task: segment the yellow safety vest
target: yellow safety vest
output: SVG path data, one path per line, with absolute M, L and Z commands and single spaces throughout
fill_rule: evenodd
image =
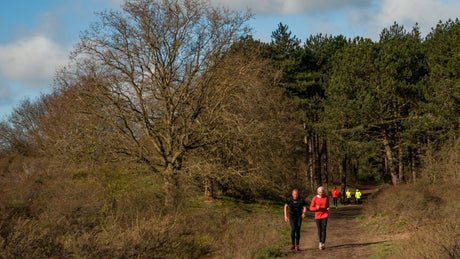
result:
M 359 191 L 355 193 L 355 197 L 358 199 L 360 199 L 362 194 L 361 195 L 361 191 L 360 193 Z
M 351 192 L 347 191 L 346 194 L 347 198 L 351 198 Z

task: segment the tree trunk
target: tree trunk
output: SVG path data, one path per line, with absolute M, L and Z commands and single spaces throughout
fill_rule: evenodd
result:
M 383 143 L 387 160 L 387 165 L 391 175 L 393 185 L 398 185 L 399 183 L 399 178 L 394 166 L 394 162 L 392 149 L 391 149 L 387 134 L 388 133 L 384 132 L 383 137 Z
M 165 199 L 164 203 L 165 207 L 165 208 L 170 209 L 174 208 L 177 203 L 177 198 L 179 190 L 178 189 L 178 183 L 177 168 L 175 168 L 172 164 L 168 163 L 165 169 L 164 176 Z
M 345 196 L 346 188 L 346 169 L 347 171 L 346 164 L 347 158 L 346 154 L 345 154 L 341 162 L 340 164 L 339 162 L 339 176 L 341 180 L 341 202 L 343 203 L 345 202 L 344 198 L 347 196 Z
M 399 183 L 403 183 L 404 181 L 404 169 L 403 152 L 403 147 L 400 143 L 398 150 L 398 169 Z
M 213 185 L 214 181 L 213 180 L 209 175 L 206 175 L 204 180 L 205 196 L 205 200 L 206 202 L 210 202 L 213 200 L 214 196 L 214 190 Z
M 317 134 L 316 133 L 313 139 L 314 139 L 314 148 L 313 152 L 314 162 L 314 176 L 315 188 L 316 188 L 322 185 L 322 181 L 321 176 L 322 178 L 321 171 L 321 157 L 319 145 L 319 138 Z
M 350 170 L 351 176 L 352 181 L 358 182 L 358 166 L 359 166 L 357 161 L 353 161 L 350 159 L 348 159 L 349 163 L 348 169 Z
M 313 178 L 313 157 L 312 153 L 313 153 L 312 141 L 308 141 L 307 135 L 306 137 L 305 135 L 304 142 L 305 140 L 306 150 L 306 155 L 307 173 L 307 178 L 309 179 L 310 185 L 310 189 L 313 190 L 314 190 Z
M 382 179 L 385 179 L 386 175 L 390 174 L 389 173 L 388 164 L 388 159 L 386 155 L 385 156 L 383 162 L 383 166 L 384 168 L 382 176 Z
M 322 151 L 324 159 L 323 162 L 323 171 L 325 183 L 325 186 L 326 190 L 327 190 L 329 186 L 328 169 L 328 157 L 327 140 L 325 139 L 323 139 L 323 144 Z
M 412 177 L 412 181 L 415 185 L 416 181 L 416 171 L 415 158 L 414 149 L 413 149 L 409 147 L 408 151 L 409 151 L 410 169 Z

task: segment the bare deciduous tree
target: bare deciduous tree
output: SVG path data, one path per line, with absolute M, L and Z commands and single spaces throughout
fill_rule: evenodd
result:
M 225 89 L 217 89 L 216 79 L 219 70 L 215 69 L 224 54 L 235 40 L 247 32 L 246 22 L 252 14 L 234 12 L 224 9 L 211 7 L 207 1 L 195 0 L 165 0 L 161 1 L 147 0 L 126 1 L 122 12 L 109 11 L 99 14 L 100 20 L 84 33 L 81 41 L 74 52 L 74 62 L 60 82 L 64 85 L 82 85 L 86 91 L 84 101 L 97 103 L 101 106 L 96 108 L 92 104 L 88 110 L 111 125 L 125 139 L 132 143 L 123 152 L 138 156 L 151 167 L 153 171 L 163 174 L 165 182 L 166 205 L 173 205 L 178 173 L 185 154 L 189 151 L 209 144 L 210 139 L 220 107 L 219 102 L 225 99 Z
M 296 153 L 298 134 L 297 126 L 292 118 L 294 110 L 294 103 L 287 98 L 280 89 L 276 87 L 276 78 L 277 72 L 261 54 L 263 44 L 249 37 L 234 45 L 231 52 L 224 57 L 224 62 L 217 67 L 219 71 L 219 88 L 228 89 L 226 98 L 221 103 L 223 108 L 216 123 L 217 127 L 213 135 L 215 144 L 211 145 L 192 153 L 192 159 L 187 159 L 186 167 L 191 167 L 193 171 L 198 171 L 203 182 L 206 200 L 212 200 L 215 183 L 226 194 L 251 199 L 260 194 L 272 194 L 279 193 L 290 184 L 285 179 L 291 177 L 296 171 L 295 164 L 299 157 Z
M 31 154 L 37 152 L 42 144 L 42 134 L 40 133 L 39 126 L 42 118 L 46 113 L 46 107 L 40 98 L 35 101 L 33 101 L 26 99 L 20 103 L 20 105 L 14 109 L 11 115 L 4 121 L 0 122 L 0 152 L 7 153 Z

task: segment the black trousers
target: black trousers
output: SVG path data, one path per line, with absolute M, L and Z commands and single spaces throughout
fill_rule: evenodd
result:
M 326 237 L 327 219 L 328 218 L 325 218 L 321 219 L 315 219 L 318 231 L 318 234 L 319 242 L 324 243 L 325 243 Z
M 291 215 L 289 215 L 289 221 L 291 229 L 291 244 L 294 245 L 299 245 L 300 235 L 301 225 L 302 223 L 302 219 L 301 215 L 297 216 Z
M 338 205 L 338 198 L 333 198 L 333 203 L 336 208 Z

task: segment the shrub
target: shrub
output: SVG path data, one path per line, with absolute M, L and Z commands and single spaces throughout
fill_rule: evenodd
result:
M 401 245 L 391 257 L 392 258 L 460 258 L 460 245 L 458 241 L 460 240 L 460 223 L 457 217 L 453 216 L 451 217 L 443 218 L 432 224 L 425 227 L 420 230 L 415 232 L 409 239 L 402 241 Z
M 22 157 L 14 162 L 16 166 L 14 171 L 2 171 L 0 185 L 0 258 L 116 258 L 137 257 L 160 258 L 195 258 L 212 257 L 229 258 L 233 257 L 248 258 L 266 254 L 279 254 L 279 249 L 272 244 L 279 244 L 280 229 L 284 226 L 280 218 L 281 209 L 277 209 L 278 214 L 271 211 L 272 207 L 255 204 L 244 204 L 236 200 L 220 199 L 211 204 L 206 204 L 201 196 L 193 196 L 197 193 L 185 186 L 183 193 L 181 206 L 174 212 L 160 209 L 163 202 L 161 182 L 153 176 L 135 168 L 121 165 L 115 168 L 84 169 L 42 164 L 43 170 L 32 170 L 30 174 L 18 177 L 20 164 L 27 163 L 33 158 Z
M 460 208 L 460 197 L 452 194 L 449 190 L 459 190 L 460 184 L 453 182 L 434 185 L 403 185 L 395 187 L 390 187 L 376 195 L 371 201 L 365 205 L 364 212 L 366 217 L 365 221 L 370 229 L 377 229 L 386 233 L 403 232 L 409 232 L 409 238 L 396 243 L 392 253 L 389 258 L 460 258 L 460 246 L 458 242 L 460 239 L 460 223 L 457 215 Z

